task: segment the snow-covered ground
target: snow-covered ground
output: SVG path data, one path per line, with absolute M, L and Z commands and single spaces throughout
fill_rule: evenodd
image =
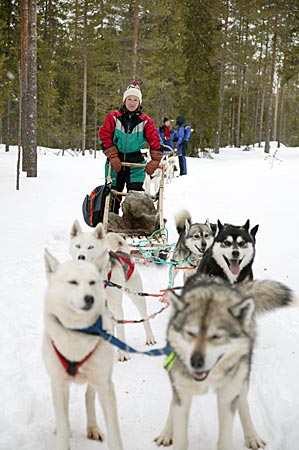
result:
M 0 450 L 55 450 L 54 418 L 51 400 L 49 379 L 43 364 L 41 353 L 43 322 L 43 295 L 46 285 L 43 257 L 45 247 L 61 261 L 69 259 L 68 251 L 69 231 L 74 220 L 79 219 L 83 228 L 87 230 L 82 218 L 81 207 L 84 196 L 96 186 L 104 183 L 104 157 L 102 153 L 95 159 L 89 153 L 85 156 L 60 155 L 40 149 L 38 160 L 38 179 L 28 179 L 22 173 L 19 192 L 15 190 L 17 149 L 5 153 L 3 144 L 0 148 L 0 203 L 1 207 L 0 270 L 0 350 L 1 358 L 0 381 Z M 276 147 L 272 145 L 271 155 L 266 159 L 262 149 L 253 148 L 249 151 L 227 148 L 223 149 L 211 159 L 187 159 L 188 175 L 176 178 L 165 186 L 165 216 L 169 233 L 169 244 L 177 240 L 173 216 L 181 208 L 188 208 L 194 221 L 221 221 L 240 225 L 250 218 L 251 226 L 260 225 L 257 235 L 257 251 L 254 267 L 255 277 L 277 279 L 299 292 L 299 209 L 298 194 L 299 148 L 282 148 L 276 153 Z M 299 311 L 290 308 L 266 314 L 258 319 L 258 338 L 254 354 L 249 401 L 256 427 L 261 435 L 268 443 L 267 450 L 299 450 Z M 134 355 L 128 363 L 115 362 L 114 377 L 117 398 L 121 432 L 125 450 L 151 450 L 156 448 L 153 440 L 159 433 L 167 416 L 170 393 L 168 376 L 162 367 L 165 358 Z M 215 395 L 210 393 L 193 401 L 190 422 L 190 449 L 215 450 L 218 430 Z M 85 435 L 84 387 L 73 385 L 71 393 L 70 410 L 72 433 L 71 450 L 107 449 L 107 444 L 88 441 Z M 166 266 L 140 266 L 146 292 L 157 292 L 168 286 L 168 270 Z M 126 326 L 128 344 L 145 350 L 143 326 L 134 324 Z M 160 348 L 165 344 L 165 330 L 169 314 L 168 309 L 153 320 L 152 326 Z M 234 429 L 234 450 L 245 449 L 240 424 L 237 418 Z M 138 318 L 138 314 L 127 298 L 125 304 L 125 318 Z M 149 311 L 157 311 L 162 306 L 157 299 L 149 299 Z M 105 429 L 101 410 L 98 406 L 99 424 Z M 181 273 L 176 280 L 180 285 Z

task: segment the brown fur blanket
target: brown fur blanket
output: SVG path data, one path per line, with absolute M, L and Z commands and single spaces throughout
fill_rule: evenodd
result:
M 159 214 L 155 207 L 154 203 L 150 196 L 145 191 L 130 191 L 126 196 L 122 203 L 121 207 L 123 215 L 121 216 L 109 211 L 108 222 L 108 231 L 127 234 L 128 235 L 149 235 L 160 228 L 159 218 Z

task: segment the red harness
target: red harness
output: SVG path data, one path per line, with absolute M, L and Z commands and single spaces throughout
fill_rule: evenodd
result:
M 113 254 L 116 255 L 121 265 L 125 264 L 124 263 L 128 265 L 129 268 L 127 273 L 126 276 L 126 281 L 128 281 L 132 275 L 134 271 L 135 265 L 131 260 L 127 258 L 123 255 L 116 253 Z M 112 270 L 110 270 L 107 275 L 108 282 L 109 280 L 110 282 L 112 274 Z M 108 285 L 105 285 L 105 289 L 107 286 Z
M 117 257 L 118 257 L 121 264 L 122 265 L 124 263 L 128 265 L 129 269 L 126 275 L 126 281 L 128 281 L 132 275 L 135 267 L 134 263 L 124 256 L 120 254 L 116 253 Z
M 64 368 L 68 374 L 72 376 L 76 376 L 80 367 L 90 358 L 97 348 L 99 344 L 98 342 L 96 346 L 83 360 L 82 360 L 78 362 L 70 361 L 63 356 L 58 350 L 55 345 L 53 341 L 51 341 L 53 347 L 55 352 Z

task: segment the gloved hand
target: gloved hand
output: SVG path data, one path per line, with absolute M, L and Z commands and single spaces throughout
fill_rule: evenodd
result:
M 150 154 L 152 159 L 146 165 L 146 172 L 148 175 L 152 175 L 154 172 L 159 166 L 159 164 L 163 156 L 163 153 L 159 151 L 155 150 L 150 150 Z
M 109 159 L 111 166 L 116 173 L 120 172 L 122 167 L 121 162 L 118 155 L 118 149 L 114 146 L 111 147 L 104 151 L 105 157 L 106 155 Z

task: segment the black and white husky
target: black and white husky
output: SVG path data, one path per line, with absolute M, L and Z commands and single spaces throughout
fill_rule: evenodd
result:
M 77 219 L 73 225 L 71 231 L 71 239 L 69 249 L 70 254 L 74 260 L 85 260 L 91 262 L 97 259 L 101 262 L 101 271 L 103 278 L 129 289 L 128 295 L 140 313 L 141 317 L 145 317 L 147 313 L 146 299 L 137 294 L 143 291 L 143 286 L 140 274 L 130 255 L 130 250 L 125 240 L 117 233 L 104 233 L 103 225 L 100 222 L 92 232 L 83 232 Z M 108 306 L 116 319 L 124 320 L 122 302 L 123 291 L 115 287 L 106 287 Z M 146 344 L 151 345 L 156 343 L 149 321 L 143 322 L 146 335 Z M 124 325 L 117 323 L 116 328 L 117 337 L 124 342 Z M 125 361 L 130 359 L 129 354 L 119 349 L 119 361 Z
M 174 249 L 171 261 L 178 264 L 179 268 L 181 264 L 182 269 L 184 272 L 183 276 L 184 282 L 192 275 L 196 273 L 197 268 L 204 254 L 211 246 L 213 242 L 216 230 L 216 225 L 210 223 L 208 218 L 205 223 L 192 223 L 191 214 L 186 210 L 181 210 L 175 217 L 176 228 L 179 235 L 178 241 Z M 173 282 L 179 270 L 174 270 L 172 278 Z
M 250 229 L 250 222 L 248 219 L 243 226 L 237 226 L 229 224 L 222 224 L 218 219 L 218 231 L 213 244 L 204 255 L 197 270 L 197 274 L 207 274 L 211 276 L 218 276 L 232 283 L 238 283 L 245 280 L 253 280 L 252 266 L 255 255 L 255 238 L 259 225 L 257 225 Z

